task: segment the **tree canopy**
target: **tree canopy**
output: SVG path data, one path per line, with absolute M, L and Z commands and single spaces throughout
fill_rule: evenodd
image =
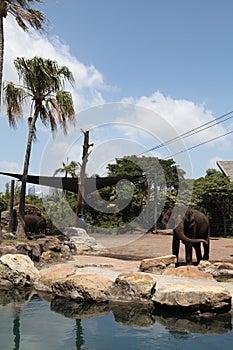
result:
M 222 234 L 225 236 L 232 231 L 233 225 L 233 217 L 232 213 L 233 205 L 233 184 L 228 177 L 227 177 L 220 172 L 214 169 L 210 169 L 206 172 L 206 176 L 198 179 L 194 182 L 193 196 L 192 201 L 194 206 L 207 214 L 209 218 L 211 226 L 211 234 L 216 234 L 214 235 Z

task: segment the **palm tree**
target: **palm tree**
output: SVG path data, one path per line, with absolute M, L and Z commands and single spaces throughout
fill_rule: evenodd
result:
M 67 122 L 71 123 L 75 123 L 75 115 L 72 97 L 69 92 L 63 90 L 65 81 L 73 83 L 74 79 L 70 70 L 65 66 L 59 66 L 56 61 L 51 60 L 38 57 L 31 58 L 33 59 L 18 58 L 14 61 L 19 77 L 20 82 L 22 82 L 22 86 L 16 85 L 11 82 L 7 83 L 4 89 L 8 115 L 10 126 L 15 126 L 18 118 L 23 117 L 23 104 L 28 97 L 31 101 L 31 107 L 32 115 L 28 119 L 28 125 L 29 129 L 23 170 L 19 209 L 19 214 L 22 224 L 24 218 L 26 186 L 32 143 L 36 138 L 36 123 L 39 118 L 46 127 L 49 124 L 53 134 L 57 128 L 58 123 L 65 134 L 67 131 Z
M 77 162 L 73 161 L 72 160 L 69 164 L 68 161 L 68 157 L 67 159 L 67 163 L 63 162 L 62 163 L 62 167 L 55 170 L 53 174 L 53 176 L 55 176 L 59 173 L 65 173 L 65 177 L 67 177 L 67 175 L 69 175 L 73 178 L 77 178 L 78 175 L 76 173 L 77 170 L 80 166 Z
M 9 14 L 14 16 L 19 26 L 25 31 L 29 29 L 28 25 L 37 30 L 42 29 L 43 25 L 46 21 L 46 17 L 42 12 L 31 7 L 35 3 L 41 3 L 41 0 L 1 0 L 0 3 L 0 103 L 1 105 L 2 85 L 3 70 L 4 54 L 4 20 Z

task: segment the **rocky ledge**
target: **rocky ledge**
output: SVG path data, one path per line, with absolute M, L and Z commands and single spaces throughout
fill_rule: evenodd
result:
M 213 271 L 220 270 L 220 265 L 213 267 L 213 264 L 203 262 L 200 267 L 189 266 L 174 268 L 175 258 L 176 257 L 172 256 L 143 260 L 140 265 L 140 271 L 123 272 L 111 268 L 111 265 L 102 264 L 104 258 L 99 257 L 99 263 L 82 265 L 78 265 L 79 257 L 77 256 L 75 261 L 52 266 L 38 271 L 29 257 L 21 254 L 5 254 L 0 259 L 0 289 L 8 289 L 18 287 L 32 287 L 38 291 L 42 291 L 49 292 L 54 298 L 63 298 L 77 302 L 89 301 L 94 303 L 111 302 L 118 302 L 122 303 L 130 302 L 159 307 L 181 308 L 192 311 L 222 313 L 230 310 L 233 291 L 233 283 L 218 283 L 213 276 Z M 152 273 L 154 265 L 165 266 L 165 268 Z M 233 271 L 233 265 L 228 264 L 227 269 Z M 202 268 L 209 271 L 208 272 L 200 270 Z M 227 266 L 222 266 L 224 271 Z M 144 272 L 149 269 L 150 272 Z

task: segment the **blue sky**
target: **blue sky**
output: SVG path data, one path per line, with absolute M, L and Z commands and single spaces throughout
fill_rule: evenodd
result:
M 74 98 L 77 115 L 77 123 L 75 128 L 71 128 L 67 137 L 58 134 L 56 140 L 52 140 L 50 132 L 38 125 L 38 141 L 33 146 L 30 173 L 49 175 L 68 158 L 80 161 L 82 149 L 82 134 L 79 128 L 90 129 L 90 140 L 95 144 L 90 158 L 89 173 L 97 173 L 104 174 L 104 167 L 116 157 L 131 154 L 138 154 L 171 138 L 203 124 L 233 109 L 232 77 L 233 73 L 233 2 L 229 0 L 216 1 L 204 0 L 68 0 L 48 0 L 41 7 L 50 21 L 45 33 L 22 32 L 10 16 L 5 20 L 5 56 L 4 79 L 19 82 L 12 61 L 18 56 L 32 57 L 36 55 L 57 60 L 59 64 L 68 66 L 74 74 L 76 82 L 75 88 L 68 86 Z M 188 175 L 196 178 L 205 175 L 207 169 L 216 166 L 216 160 L 232 160 L 232 136 L 229 135 L 175 157 L 176 162 L 184 167 Z M 1 138 L 0 170 L 5 171 L 18 172 L 22 170 L 27 132 L 26 121 L 19 123 L 17 129 L 10 129 L 3 107 L 0 120 Z M 233 130 L 233 119 L 165 148 L 161 148 L 148 154 L 164 158 L 203 142 Z M 0 177 L 0 190 L 4 190 L 4 184 L 9 179 Z M 25 119 L 29 112 L 25 107 Z

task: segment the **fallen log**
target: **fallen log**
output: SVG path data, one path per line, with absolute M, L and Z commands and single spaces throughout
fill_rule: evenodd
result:
M 158 234 L 167 235 L 172 235 L 173 233 L 173 229 L 157 229 L 151 232 L 154 234 Z

